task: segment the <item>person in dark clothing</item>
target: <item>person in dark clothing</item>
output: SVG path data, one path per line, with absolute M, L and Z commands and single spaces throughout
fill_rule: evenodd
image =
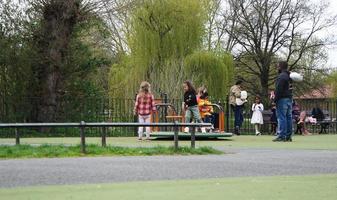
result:
M 326 130 L 329 124 L 330 123 L 325 123 L 323 122 L 325 118 L 323 111 L 320 109 L 318 105 L 316 105 L 316 107 L 312 109 L 312 110 L 311 114 L 314 119 L 315 117 L 318 123 L 319 121 L 321 128 L 321 129 L 319 133 L 320 134 L 324 132 L 325 133 L 327 133 Z
M 270 120 L 271 122 L 271 133 L 275 135 L 279 134 L 277 132 L 277 121 L 276 108 L 276 104 L 274 103 L 272 103 L 272 109 L 271 107 L 272 115 Z
M 279 132 L 278 136 L 273 140 L 274 142 L 287 141 L 292 141 L 291 134 L 292 136 L 292 88 L 291 83 L 290 74 L 288 70 L 288 63 L 284 61 L 282 61 L 277 64 L 279 74 L 276 80 L 275 87 L 275 95 L 274 100 L 276 104 L 276 110 L 278 121 L 278 127 Z
M 186 81 L 183 84 L 184 94 L 184 98 L 185 118 L 185 123 L 190 123 L 192 118 L 193 119 L 197 122 L 200 123 L 202 123 L 203 122 L 200 115 L 197 101 L 196 92 L 191 82 L 190 81 Z M 184 131 L 184 132 L 188 132 L 189 130 L 190 129 L 186 127 Z M 201 128 L 202 132 L 206 132 L 204 127 Z

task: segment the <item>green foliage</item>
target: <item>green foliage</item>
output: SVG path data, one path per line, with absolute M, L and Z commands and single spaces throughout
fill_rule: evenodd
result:
M 203 7 L 203 2 L 199 1 L 191 0 L 182 1 L 178 0 L 145 0 L 142 4 L 137 7 L 132 14 L 131 21 L 132 29 L 128 36 L 128 44 L 131 51 L 129 56 L 122 55 L 119 64 L 113 66 L 110 72 L 110 83 L 111 91 L 116 92 L 119 96 L 122 92 L 124 96 L 133 97 L 137 91 L 139 82 L 144 79 L 152 83 L 152 88 L 155 93 L 163 91 L 169 94 L 170 97 L 176 98 L 181 96 L 181 86 L 184 79 L 183 68 L 183 61 L 185 56 L 193 52 L 201 47 L 204 31 L 205 11 Z
M 94 19 L 85 24 L 81 24 L 76 27 L 70 45 L 70 50 L 67 58 L 68 62 L 66 65 L 62 66 L 62 71 L 64 79 L 63 88 L 67 95 L 83 97 L 87 96 L 102 97 L 107 89 L 107 85 L 102 84 L 99 80 L 103 78 L 100 73 L 100 71 L 106 71 L 112 62 L 111 57 L 107 55 L 107 53 L 103 46 L 99 43 L 94 43 L 92 39 L 95 37 L 97 41 L 106 39 L 104 36 L 105 33 L 101 31 L 100 27 L 102 22 L 96 19 Z M 87 36 L 88 32 L 92 34 L 92 37 Z
M 141 156 L 164 155 L 195 155 L 218 154 L 223 154 L 223 152 L 214 149 L 210 147 L 203 147 L 194 149 L 187 147 L 181 147 L 176 150 L 172 147 L 165 147 L 161 146 L 151 147 L 123 147 L 111 146 L 103 147 L 96 145 L 91 144 L 87 146 L 86 150 L 86 154 L 82 154 L 80 150 L 81 149 L 79 145 L 75 146 L 53 145 L 29 146 L 31 145 L 9 146 L 0 146 L 0 158 L 32 158 L 55 157 L 67 157 L 90 156 Z
M 130 56 L 126 55 L 121 55 L 118 64 L 114 64 L 110 69 L 109 78 L 109 94 L 111 97 L 126 98 L 133 98 L 136 93 L 138 88 L 138 84 L 141 82 L 142 78 L 142 73 L 140 69 L 135 67 L 134 59 Z
M 5 122 L 19 120 L 27 117 L 28 113 L 17 112 L 20 110 L 27 109 L 25 103 L 21 101 L 23 96 L 28 96 L 32 81 L 32 66 L 33 62 L 32 57 L 34 54 L 31 50 L 31 46 L 28 39 L 26 30 L 22 26 L 23 20 L 16 10 L 14 5 L 6 4 L 6 6 L 0 8 L 0 67 L 0 121 Z
M 13 8 L 4 10 L 0 9 L 0 20 L 3 24 L 0 31 L 0 120 L 4 122 L 27 122 L 36 120 L 36 113 L 39 108 L 39 96 L 43 91 L 43 84 L 38 80 L 47 75 L 42 72 L 40 65 L 42 61 L 40 51 L 45 50 L 48 46 L 43 44 L 40 49 L 37 39 L 42 36 L 43 29 L 42 16 L 43 4 L 40 2 L 29 2 L 25 11 L 26 17 L 19 16 Z M 55 115 L 57 120 L 68 121 L 76 121 L 82 116 L 78 112 L 83 104 L 88 105 L 84 97 L 102 97 L 108 89 L 107 78 L 107 72 L 113 60 L 113 56 L 109 53 L 105 44 L 109 36 L 104 23 L 99 17 L 92 15 L 87 15 L 85 20 L 78 23 L 73 27 L 69 42 L 65 45 L 68 49 L 61 49 L 64 58 L 58 65 L 61 79 L 58 84 L 57 94 L 59 98 L 57 99 L 58 111 Z M 87 107 L 86 110 L 94 110 Z M 10 18 L 6 15 L 11 15 Z
M 165 60 L 170 59 L 182 58 L 201 46 L 203 31 L 203 23 L 205 19 L 205 14 L 200 1 L 190 0 L 181 1 L 179 0 L 145 0 L 143 5 L 136 9 L 133 15 L 132 20 L 133 30 L 129 37 L 129 42 L 132 53 L 135 56 L 141 61 L 141 64 L 148 65 L 154 64 L 152 67 L 162 68 Z
M 204 85 L 206 86 L 209 92 L 210 96 L 218 99 L 225 98 L 228 94 L 228 90 L 232 83 L 234 73 L 233 61 L 232 57 L 228 54 L 221 55 L 219 56 L 213 53 L 209 52 L 197 52 L 186 57 L 185 66 L 185 72 L 187 76 L 192 77 L 194 84 L 199 86 Z

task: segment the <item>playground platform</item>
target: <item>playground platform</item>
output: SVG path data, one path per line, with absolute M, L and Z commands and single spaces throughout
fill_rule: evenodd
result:
M 224 132 L 215 132 L 205 133 L 197 132 L 195 133 L 196 139 L 210 139 L 228 137 L 232 137 L 233 135 L 232 133 Z M 166 132 L 162 131 L 164 132 L 153 132 L 149 135 L 152 137 L 161 138 L 173 138 L 174 136 L 174 132 Z M 191 138 L 191 134 L 190 133 L 180 132 L 178 134 L 179 139 L 189 139 Z

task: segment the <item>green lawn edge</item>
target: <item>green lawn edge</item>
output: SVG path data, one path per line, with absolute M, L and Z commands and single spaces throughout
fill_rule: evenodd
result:
M 266 135 L 258 136 L 234 136 L 230 138 L 223 138 L 212 140 L 196 140 L 196 147 L 207 146 L 225 148 L 256 148 L 289 149 L 323 150 L 337 150 L 337 134 L 331 134 L 325 135 L 317 135 L 303 136 L 295 135 L 293 138 L 293 142 L 272 142 L 272 140 L 275 136 Z M 107 145 L 117 146 L 136 147 L 173 146 L 173 140 L 155 140 L 139 142 L 136 137 L 107 137 Z M 57 145 L 61 144 L 68 145 L 78 145 L 80 142 L 80 138 L 59 137 L 59 138 L 21 138 L 21 144 L 50 144 Z M 100 145 L 101 143 L 101 138 L 97 137 L 86 137 L 86 143 Z M 15 138 L 11 138 L 9 139 L 0 139 L 0 145 L 4 145 L 8 144 L 15 145 Z M 189 140 L 179 140 L 179 146 L 188 147 L 192 144 Z
M 184 147 L 179 147 L 177 150 L 173 147 L 158 146 L 152 147 L 132 147 L 110 146 L 103 147 L 93 144 L 86 145 L 86 153 L 81 153 L 81 149 L 80 145 L 67 145 L 53 145 L 45 144 L 43 145 L 34 145 L 36 146 L 28 145 L 6 145 L 0 146 L 0 159 L 23 158 L 50 158 L 71 157 L 104 156 L 142 156 L 165 155 L 194 155 L 223 154 L 223 152 L 215 149 L 211 147 L 200 147 L 196 148 Z

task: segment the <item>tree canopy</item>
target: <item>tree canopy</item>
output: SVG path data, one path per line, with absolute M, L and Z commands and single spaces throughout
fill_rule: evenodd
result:
M 192 80 L 197 88 L 203 85 L 207 87 L 212 97 L 223 100 L 228 94 L 228 88 L 233 82 L 234 77 L 245 80 L 245 86 L 249 93 L 267 98 L 269 90 L 273 89 L 277 73 L 274 66 L 278 60 L 286 60 L 290 65 L 290 69 L 304 74 L 304 82 L 294 84 L 295 92 L 300 93 L 324 84 L 329 71 L 325 66 L 327 61 L 326 46 L 334 43 L 332 36 L 320 34 L 336 24 L 335 15 L 327 13 L 328 4 L 322 2 L 314 3 L 310 1 L 292 0 L 148 0 L 22 0 L 18 1 L 0 0 L 0 121 L 55 121 L 66 118 L 66 111 L 78 111 L 88 98 L 124 98 L 133 99 L 142 80 L 151 82 L 154 94 L 159 97 L 161 93 L 167 93 L 170 99 L 182 99 L 182 84 L 184 80 Z M 74 114 L 71 119 L 79 120 L 81 116 Z M 333 75 L 327 80 L 335 80 Z

